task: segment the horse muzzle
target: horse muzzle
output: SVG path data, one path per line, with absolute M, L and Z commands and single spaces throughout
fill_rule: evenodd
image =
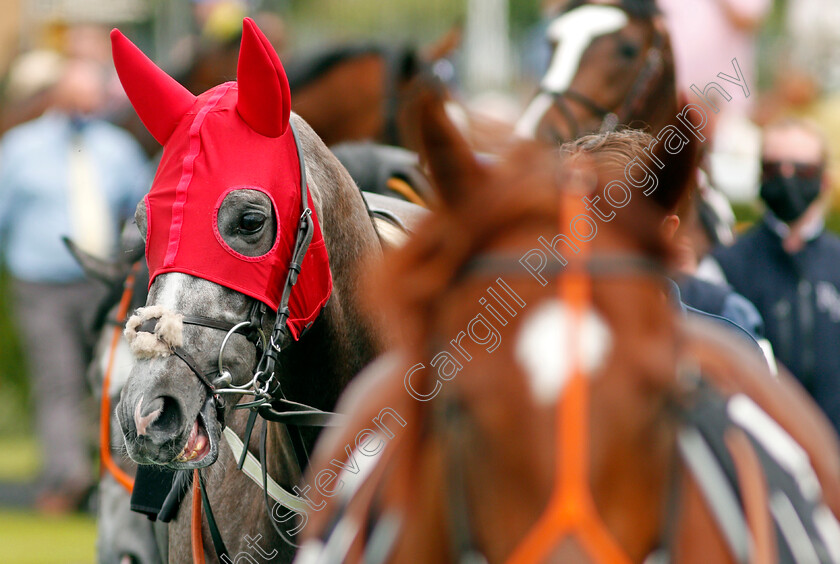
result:
M 176 469 L 192 469 L 205 467 L 214 463 L 218 457 L 218 450 L 222 429 L 219 412 L 214 397 L 207 395 L 197 408 L 189 409 L 185 403 L 172 395 L 159 395 L 147 401 L 151 394 L 135 395 L 137 401 L 130 401 L 132 394 L 125 390 L 120 404 L 117 409 L 127 451 L 130 457 L 139 464 L 154 464 Z

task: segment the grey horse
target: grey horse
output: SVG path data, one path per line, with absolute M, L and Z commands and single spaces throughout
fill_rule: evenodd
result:
M 116 409 L 128 455 L 138 463 L 167 466 L 201 476 L 207 501 L 204 505 L 188 491 L 169 529 L 168 562 L 184 562 L 203 553 L 213 561 L 218 551 L 211 546 L 210 509 L 231 561 L 252 561 L 260 554 L 274 562 L 290 561 L 294 553 L 292 531 L 299 531 L 307 519 L 306 492 L 294 488 L 320 429 L 296 425 L 292 431 L 282 423 L 257 423 L 258 432 L 245 432 L 250 410 L 234 410 L 239 399 L 231 394 L 244 387 L 271 391 L 272 405 L 280 405 L 277 391 L 306 411 L 330 411 L 349 380 L 381 351 L 383 341 L 374 318 L 362 312 L 360 290 L 364 266 L 381 255 L 381 244 L 363 197 L 346 170 L 303 120 L 289 111 L 288 84 L 276 54 L 250 19 L 244 22 L 237 82 L 227 83 L 195 97 L 160 70 L 118 31 L 112 32 L 115 65 L 126 92 L 145 125 L 165 149 L 149 196 L 137 206 L 136 223 L 145 240 L 152 281 L 145 307 L 139 308 L 125 326 L 135 361 Z M 264 337 L 275 329 L 274 294 L 288 288 L 292 269 L 301 273 L 294 290 L 301 301 L 288 300 L 289 307 L 305 308 L 267 343 Z M 245 442 L 245 473 L 237 470 L 235 455 Z M 276 369 L 257 369 L 276 350 Z M 313 301 L 307 302 L 307 291 L 332 287 Z M 269 488 L 257 484 L 254 474 L 265 470 Z M 264 441 L 264 461 L 258 462 L 253 454 Z M 301 247 L 305 232 L 312 236 L 312 245 Z M 246 320 L 246 335 L 232 328 Z M 191 531 L 191 516 L 202 526 Z M 277 301 L 284 312 L 286 293 Z M 299 248 L 309 248 L 304 258 L 299 257 Z

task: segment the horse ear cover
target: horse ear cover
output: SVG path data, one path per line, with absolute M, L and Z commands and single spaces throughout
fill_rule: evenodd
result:
M 193 105 L 196 99 L 190 92 L 157 66 L 117 29 L 113 29 L 110 34 L 114 64 L 121 83 L 131 103 L 144 125 L 160 144 L 164 145 L 181 119 Z
M 129 99 L 147 128 L 165 148 L 145 204 L 147 216 L 146 249 L 150 286 L 159 274 L 179 272 L 202 278 L 259 300 L 275 311 L 279 305 L 297 237 L 301 205 L 300 154 L 289 123 L 291 108 L 288 81 L 278 56 L 251 19 L 244 19 L 237 81 L 216 86 L 196 97 L 163 72 L 118 31 L 111 32 L 115 64 Z M 242 256 L 230 247 L 219 232 L 218 209 L 229 193 L 240 189 L 259 190 L 271 199 L 277 223 L 275 246 L 261 257 Z M 290 295 L 288 329 L 295 340 L 320 314 L 331 293 L 332 285 L 329 257 L 311 196 L 307 193 L 315 231 L 301 268 L 299 278 Z
M 244 18 L 237 72 L 238 95 L 237 110 L 244 121 L 255 131 L 267 137 L 279 137 L 285 132 L 289 122 L 291 107 L 291 96 L 287 76 L 276 52 L 268 40 L 251 18 Z

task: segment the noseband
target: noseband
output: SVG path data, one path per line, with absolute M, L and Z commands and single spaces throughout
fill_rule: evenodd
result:
M 645 99 L 649 95 L 655 81 L 661 77 L 664 69 L 664 53 L 666 36 L 658 20 L 653 20 L 653 40 L 647 51 L 644 65 L 637 75 L 629 91 L 622 101 L 612 108 L 607 108 L 594 101 L 591 97 L 585 95 L 569 87 L 562 91 L 558 91 L 546 88 L 541 85 L 539 91 L 552 97 L 556 105 L 572 129 L 572 138 L 576 138 L 585 132 L 581 130 L 581 125 L 572 112 L 567 101 L 574 102 L 582 106 L 591 114 L 601 119 L 601 132 L 612 131 L 620 124 L 625 123 L 640 110 Z

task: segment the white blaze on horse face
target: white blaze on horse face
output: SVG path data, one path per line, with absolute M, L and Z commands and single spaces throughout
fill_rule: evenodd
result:
M 525 138 L 533 138 L 540 121 L 553 104 L 552 94 L 560 94 L 568 89 L 579 69 L 582 56 L 595 38 L 618 31 L 627 25 L 629 18 L 623 10 L 615 6 L 597 5 L 585 5 L 570 11 L 555 18 L 546 30 L 546 38 L 557 43 L 548 69 L 541 82 L 541 91 L 530 104 L 516 125 L 514 133 Z
M 542 90 L 559 94 L 569 87 L 578 70 L 583 54 L 595 38 L 621 30 L 629 21 L 627 14 L 619 7 L 600 5 L 585 5 L 558 17 L 549 25 L 546 34 L 549 39 L 557 43 L 551 63 L 541 82 Z
M 571 332 L 576 332 L 579 346 L 577 357 L 585 374 L 592 375 L 603 365 L 612 343 L 612 335 L 608 326 L 594 309 L 588 309 L 579 323 L 574 323 L 569 307 L 557 298 L 540 305 L 523 323 L 516 346 L 516 358 L 527 374 L 532 393 L 538 404 L 549 406 L 555 403 L 561 394 L 573 371 L 570 348 Z
M 172 311 L 177 311 L 182 310 L 186 292 L 185 289 L 189 287 L 189 282 L 190 276 L 179 272 L 172 272 L 162 274 L 156 277 L 154 283 L 156 286 L 156 297 L 154 305 L 160 306 Z

